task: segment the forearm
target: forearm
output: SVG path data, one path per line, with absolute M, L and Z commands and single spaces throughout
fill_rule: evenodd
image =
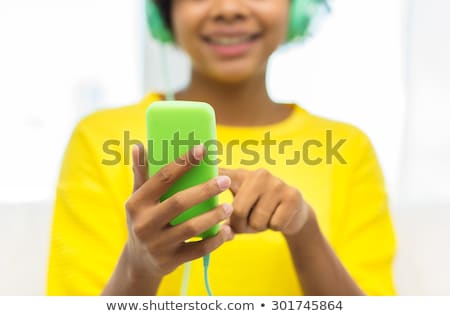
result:
M 328 243 L 320 230 L 318 223 L 313 211 L 309 209 L 309 216 L 307 221 L 299 233 L 289 236 L 285 236 L 292 256 L 299 280 L 302 286 L 305 295 L 315 296 L 324 295 L 334 296 L 345 295 L 365 295 L 346 270 Z
M 162 278 L 153 276 L 149 273 L 140 271 L 133 265 L 128 254 L 126 245 L 125 246 L 115 270 L 111 278 L 101 294 L 105 296 L 147 296 L 156 295 L 158 289 Z

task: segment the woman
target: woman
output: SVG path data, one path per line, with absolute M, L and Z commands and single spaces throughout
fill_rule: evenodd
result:
M 128 166 L 129 154 L 125 139 L 145 143 L 145 109 L 154 101 L 164 99 L 164 95 L 151 93 L 138 105 L 94 113 L 79 123 L 68 146 L 62 168 L 56 197 L 47 292 L 52 295 L 178 295 L 182 274 L 182 263 L 194 260 L 187 294 L 204 295 L 201 258 L 213 250 L 210 277 L 216 295 L 393 295 L 392 269 L 394 239 L 382 174 L 370 141 L 361 131 L 350 125 L 314 116 L 296 105 L 275 103 L 268 95 L 266 85 L 266 68 L 269 57 L 286 40 L 291 4 L 290 0 L 204 0 L 156 1 L 178 46 L 188 54 L 192 62 L 191 79 L 186 88 L 176 93 L 176 99 L 206 101 L 215 108 L 218 140 L 229 149 L 218 178 L 180 193 L 160 204 L 159 198 L 177 178 L 195 166 L 172 163 L 151 179 L 147 178 L 147 166 L 139 162 L 144 153 L 142 146 L 135 146 L 132 153 L 133 169 Z M 169 221 L 185 209 L 218 194 L 221 202 L 216 209 L 178 226 L 168 226 Z M 184 242 L 216 223 L 223 223 L 217 236 L 193 243 Z M 204 158 L 205 148 L 197 145 L 183 159 L 196 162 Z M 242 144 L 250 140 L 257 157 L 250 165 L 244 148 L 232 144 Z M 107 160 L 113 143 L 118 164 Z

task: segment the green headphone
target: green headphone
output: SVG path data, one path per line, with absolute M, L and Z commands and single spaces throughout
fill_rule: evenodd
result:
M 288 32 L 286 40 L 288 42 L 303 38 L 309 35 L 311 32 L 312 25 L 316 18 L 322 13 L 330 10 L 327 0 L 291 0 L 290 17 Z M 170 43 L 174 41 L 172 33 L 168 28 L 157 6 L 153 0 L 146 0 L 146 14 L 149 28 L 153 38 L 163 43 Z

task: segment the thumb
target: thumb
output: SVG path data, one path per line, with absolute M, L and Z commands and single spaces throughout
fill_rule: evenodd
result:
M 132 147 L 132 151 L 133 169 L 134 178 L 133 193 L 137 190 L 147 181 L 148 177 L 148 165 L 147 154 L 143 145 L 139 144 Z

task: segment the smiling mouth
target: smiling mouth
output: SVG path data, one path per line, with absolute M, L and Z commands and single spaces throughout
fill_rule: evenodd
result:
M 203 40 L 210 44 L 217 45 L 226 46 L 230 46 L 242 44 L 254 41 L 260 37 L 260 34 L 251 34 L 253 35 L 235 36 L 203 36 Z

